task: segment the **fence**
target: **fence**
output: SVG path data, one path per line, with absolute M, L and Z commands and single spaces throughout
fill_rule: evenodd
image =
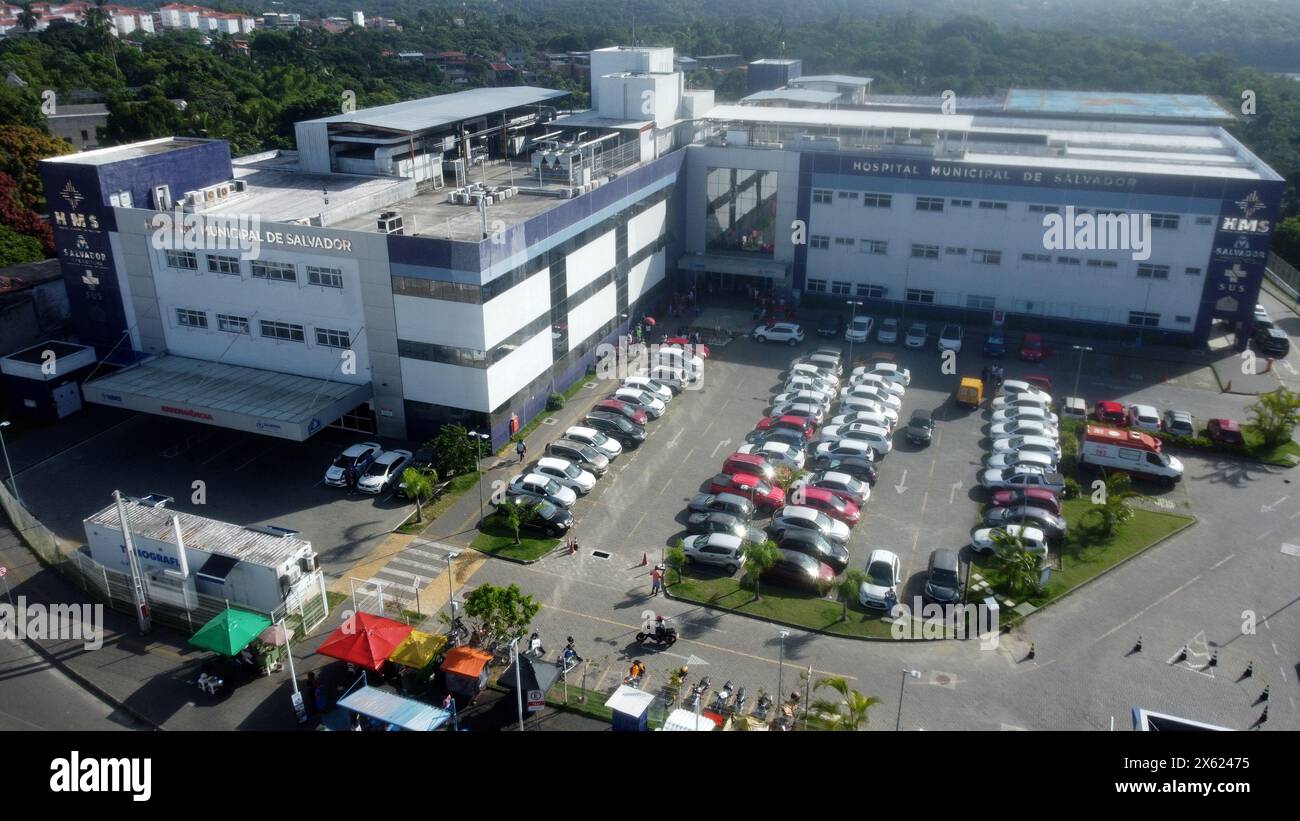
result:
M 37 519 L 0 482 L 0 504 L 23 540 L 42 562 L 60 573 L 88 594 L 114 609 L 135 616 L 135 611 L 130 574 L 100 566 L 77 546 L 63 542 Z M 146 595 L 153 621 L 190 635 L 229 606 L 228 600 L 182 589 L 180 580 L 163 577 L 146 579 Z M 329 609 L 323 576 L 318 570 L 273 612 L 264 614 L 274 622 L 284 621 L 299 636 L 304 636 L 326 619 Z
M 1275 254 L 1270 253 L 1266 269 L 1266 273 L 1269 279 L 1286 291 L 1289 296 L 1296 299 L 1300 292 L 1300 271 L 1280 257 Z

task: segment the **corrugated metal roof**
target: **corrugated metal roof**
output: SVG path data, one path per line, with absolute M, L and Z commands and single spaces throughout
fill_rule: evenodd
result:
M 189 547 L 259 565 L 277 567 L 292 559 L 311 543 L 293 536 L 276 536 L 239 525 L 223 522 L 168 508 L 152 507 L 132 501 L 124 501 L 129 527 L 133 535 L 175 545 L 171 516 L 179 516 L 183 541 Z M 114 502 L 86 519 L 88 523 L 116 529 L 122 528 L 117 508 Z
M 312 123 L 347 123 L 404 132 L 416 132 L 523 106 L 541 104 L 566 96 L 568 92 L 528 86 L 482 88 L 380 106 L 308 121 Z
M 906 128 L 937 131 L 960 132 L 970 129 L 973 119 L 970 115 L 888 112 L 837 109 L 832 110 L 790 109 L 733 105 L 718 105 L 706 114 L 707 119 L 747 122 L 851 128 Z
M 1011 89 L 1007 94 L 1005 108 L 1007 112 L 1016 112 L 1095 116 L 1100 117 L 1125 117 L 1182 120 L 1201 120 L 1224 121 L 1233 120 L 1232 116 L 1208 96 L 1196 94 L 1171 94 L 1025 89 Z
M 858 76 L 838 74 L 827 74 L 825 75 L 802 75 L 789 81 L 789 85 L 796 86 L 805 83 L 822 82 L 843 85 L 862 86 L 869 85 L 873 78 Z
M 782 101 L 800 102 L 821 105 L 826 105 L 836 102 L 840 95 L 835 92 L 793 88 L 760 91 L 742 98 L 741 103 L 749 103 L 773 100 Z

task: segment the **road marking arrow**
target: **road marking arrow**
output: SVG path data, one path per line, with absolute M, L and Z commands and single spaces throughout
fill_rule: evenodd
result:
M 710 664 L 706 661 L 693 654 L 691 654 L 687 660 L 687 665 L 707 665 Z
M 894 486 L 896 490 L 901 495 L 906 489 L 905 480 L 906 482 L 907 471 L 908 470 L 904 469 L 900 482 Z
M 720 441 L 711 454 L 711 458 L 716 458 L 719 449 L 725 446 L 730 444 L 731 440 L 729 439 L 725 439 Z
M 960 481 L 952 483 L 954 484 L 951 487 L 949 505 L 953 504 L 955 499 L 955 493 L 961 488 L 962 484 Z
M 1283 502 L 1289 498 L 1289 496 L 1284 496 L 1272 503 L 1267 505 L 1261 505 L 1261 513 L 1271 513 Z

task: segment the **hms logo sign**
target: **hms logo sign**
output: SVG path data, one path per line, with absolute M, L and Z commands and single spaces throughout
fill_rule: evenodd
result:
M 1259 196 L 1257 191 L 1252 191 L 1249 195 L 1235 203 L 1242 211 L 1244 217 L 1248 218 L 1252 217 L 1255 212 L 1262 210 L 1266 207 Z
M 65 185 L 61 191 L 61 196 L 69 205 L 71 209 L 75 211 L 84 198 L 74 184 L 69 180 Z
M 1255 219 L 1254 214 L 1267 208 L 1257 191 L 1252 191 L 1249 195 L 1234 203 L 1241 212 L 1241 217 L 1223 217 L 1221 223 L 1220 230 L 1242 233 L 1268 234 L 1271 229 L 1271 221 L 1266 219 Z
M 150 800 L 152 792 L 151 785 L 151 758 L 81 758 L 79 752 L 74 750 L 67 758 L 57 758 L 51 761 L 50 790 L 55 793 L 96 792 L 114 792 L 131 794 L 133 801 L 142 802 Z

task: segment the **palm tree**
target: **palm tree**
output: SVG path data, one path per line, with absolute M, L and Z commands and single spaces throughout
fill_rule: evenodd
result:
M 847 622 L 849 603 L 858 597 L 861 586 L 868 578 L 864 570 L 850 567 L 845 573 L 844 577 L 837 586 L 843 603 L 842 620 Z
M 753 545 L 747 548 L 745 552 L 744 567 L 746 575 L 753 583 L 756 601 L 761 601 L 760 586 L 760 577 L 774 565 L 780 557 L 779 549 L 775 542 L 767 540 L 759 544 Z
M 16 17 L 16 24 L 26 32 L 32 31 L 39 23 L 40 19 L 31 9 L 31 2 L 26 2 L 21 4 L 21 10 Z
M 865 696 L 856 690 L 850 689 L 846 679 L 842 677 L 823 677 L 814 686 L 814 690 L 820 690 L 824 687 L 830 688 L 840 695 L 840 702 L 819 701 L 811 705 L 811 709 L 838 717 L 837 728 L 849 731 L 856 731 L 869 723 L 869 709 L 882 702 L 879 698 Z
M 436 473 L 428 475 L 418 469 L 407 467 L 402 474 L 402 484 L 407 494 L 414 499 L 418 523 L 422 522 L 422 500 L 432 495 L 432 484 L 437 478 Z
M 1129 504 L 1129 500 L 1141 495 L 1131 489 L 1131 478 L 1127 473 L 1118 472 L 1103 476 L 1104 487 L 1102 500 L 1094 504 L 1083 516 L 1091 515 L 1099 521 L 1099 529 L 1103 537 L 1108 538 L 1113 535 L 1118 525 L 1132 518 L 1133 511 Z
M 999 528 L 994 530 L 991 535 L 995 548 L 996 558 L 1006 577 L 1009 594 L 1019 597 L 1026 592 L 1036 591 L 1039 587 L 1039 581 L 1043 560 L 1041 556 L 1026 549 L 1022 538 Z

